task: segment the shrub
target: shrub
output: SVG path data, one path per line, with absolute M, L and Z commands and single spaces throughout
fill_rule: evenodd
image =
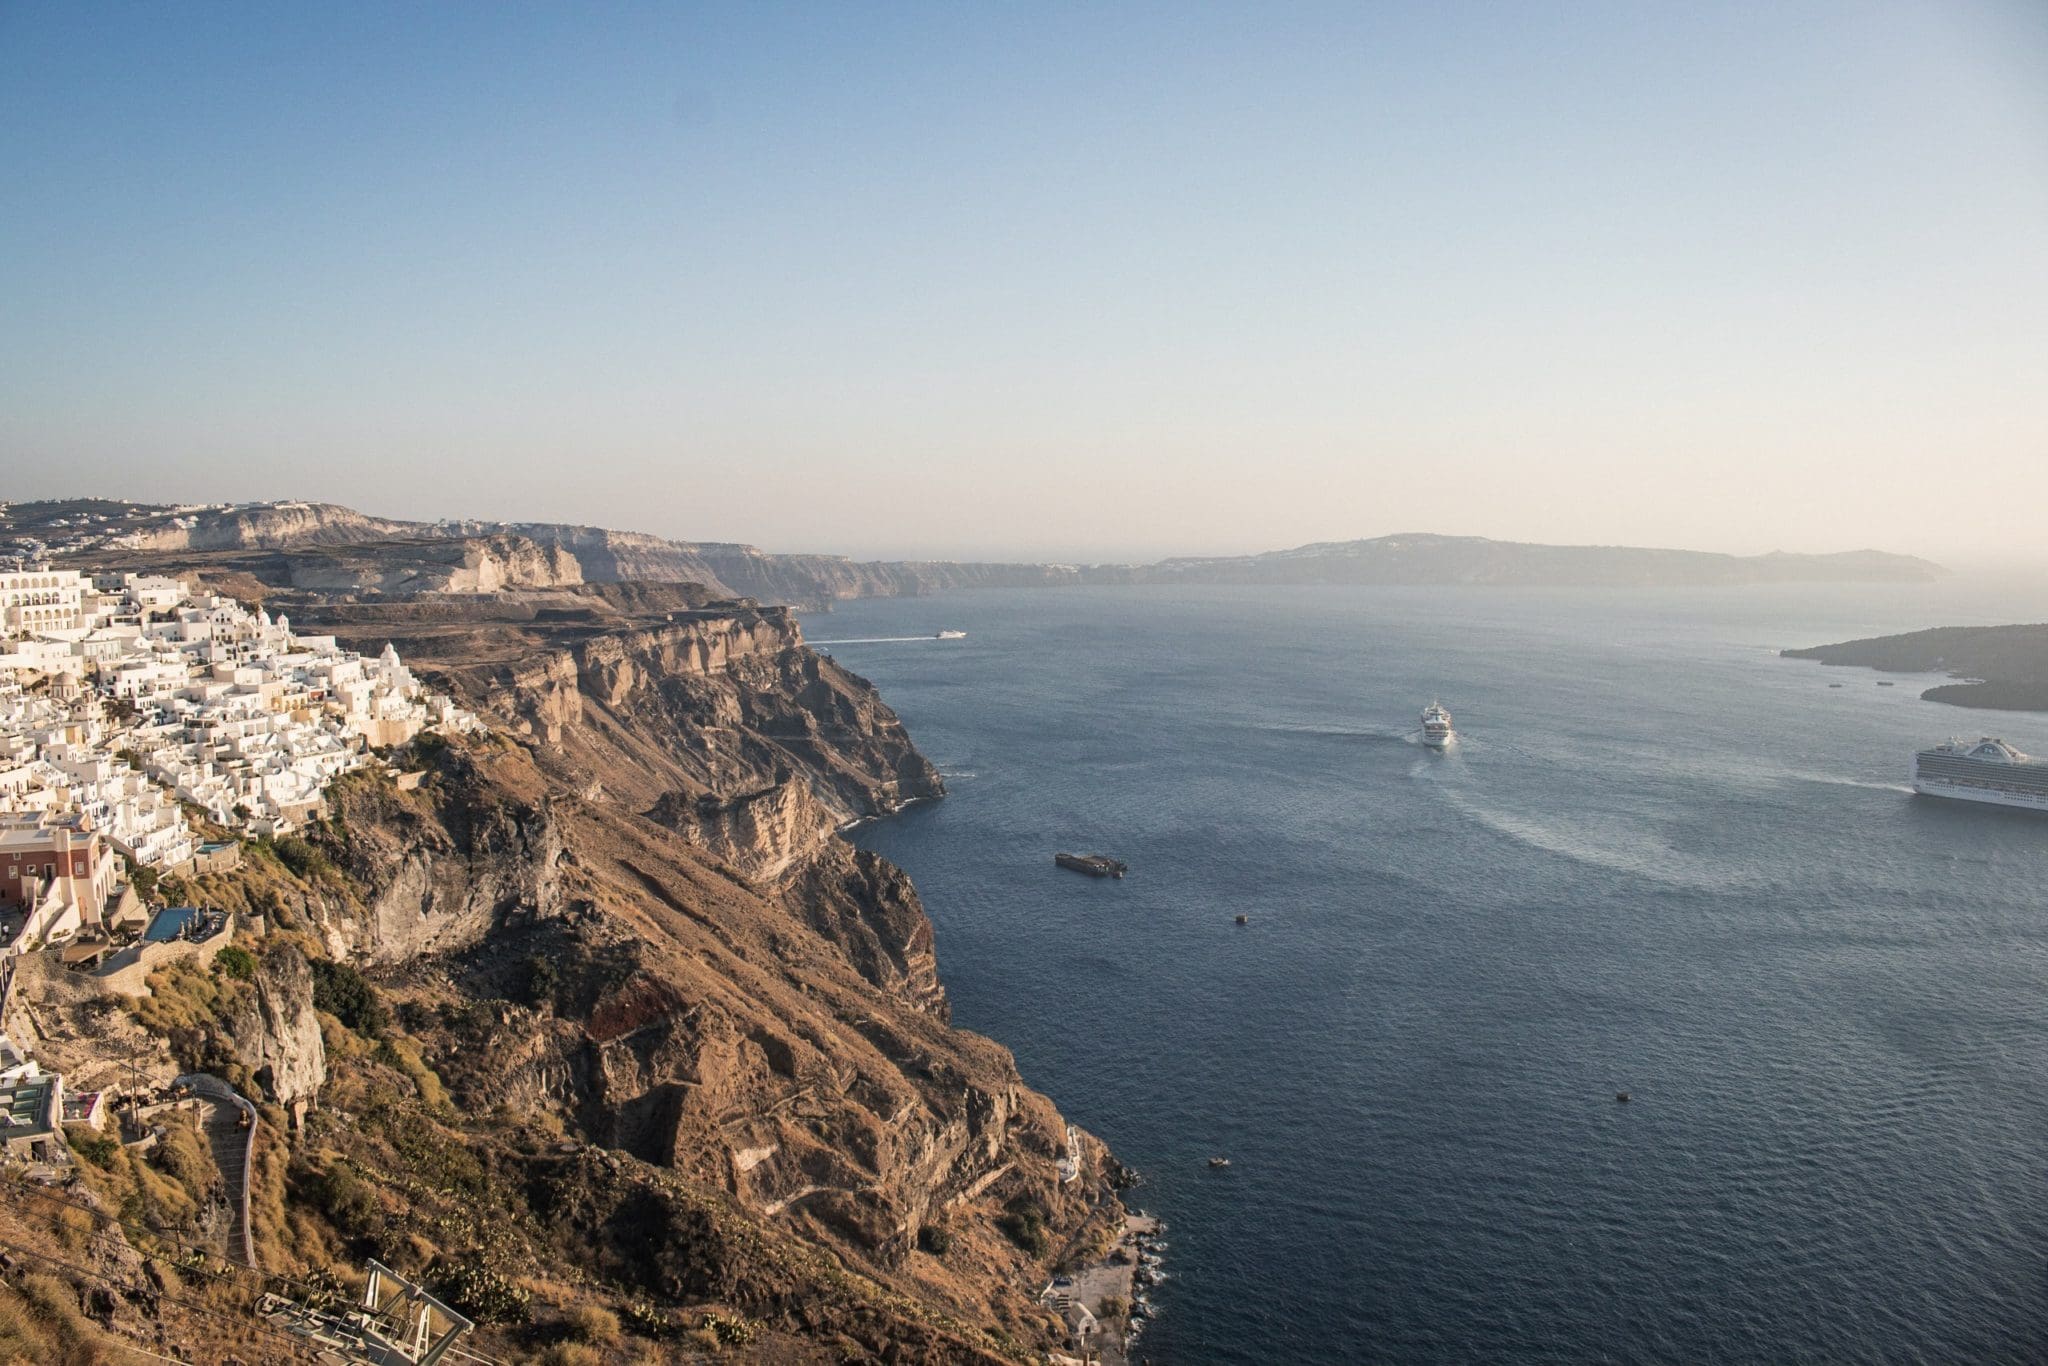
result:
M 919 1246 L 923 1251 L 935 1256 L 942 1256 L 950 1250 L 952 1240 L 949 1232 L 938 1225 L 926 1225 L 920 1229 L 918 1240 Z
M 582 1305 L 573 1310 L 569 1316 L 569 1323 L 574 1336 L 584 1342 L 601 1345 L 615 1343 L 621 1337 L 621 1324 L 617 1314 L 599 1305 Z
M 299 836 L 285 835 L 276 840 L 273 847 L 278 860 L 295 875 L 309 881 L 324 880 L 332 875 L 335 868 L 323 849 Z
M 625 1323 L 634 1333 L 651 1338 L 665 1338 L 674 1335 L 678 1326 L 675 1319 L 666 1311 L 644 1302 L 637 1301 L 628 1304 L 625 1315 Z
M 236 946 L 230 945 L 219 950 L 215 956 L 216 965 L 226 976 L 243 981 L 253 980 L 257 964 L 254 956 L 246 950 Z
M 559 969 L 552 958 L 540 955 L 532 955 L 527 962 L 528 979 L 526 1001 L 528 1005 L 538 1006 L 552 1001 L 560 979 Z
M 742 1346 L 752 1344 L 757 1333 L 757 1328 L 752 1322 L 742 1317 L 707 1311 L 700 1320 L 700 1327 L 712 1333 L 721 1345 Z
M 492 1267 L 473 1259 L 467 1259 L 445 1267 L 447 1278 L 443 1285 L 446 1299 L 456 1308 L 481 1323 L 501 1323 L 524 1322 L 528 1318 L 531 1293 Z
M 66 1126 L 65 1139 L 73 1151 L 103 1170 L 111 1170 L 118 1161 L 121 1149 L 118 1139 L 111 1135 L 98 1133 L 83 1125 Z
M 316 1008 L 330 1013 L 352 1030 L 367 1037 L 381 1033 L 389 1025 L 388 1013 L 372 986 L 360 973 L 348 965 L 324 959 L 308 959 L 314 980 L 314 1003 Z
M 181 1116 L 177 1121 L 165 1124 L 162 1137 L 149 1154 L 149 1165 L 178 1184 L 195 1203 L 203 1202 L 220 1182 L 221 1174 L 213 1159 L 210 1148 L 196 1125 Z
M 1043 1256 L 1048 1249 L 1049 1241 L 1044 1227 L 1045 1212 L 1038 1204 L 1021 1197 L 1011 1203 L 1003 1215 L 997 1219 L 997 1225 L 1020 1247 L 1035 1257 Z
M 152 901 L 159 887 L 160 875 L 158 870 L 130 863 L 128 870 L 128 878 L 137 896 L 145 901 Z
M 381 1222 L 381 1207 L 373 1189 L 348 1166 L 338 1163 L 309 1183 L 309 1195 L 334 1227 L 349 1238 L 361 1238 L 374 1231 Z

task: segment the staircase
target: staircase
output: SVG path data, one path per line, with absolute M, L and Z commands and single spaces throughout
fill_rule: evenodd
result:
M 229 1259 L 255 1270 L 256 1265 L 250 1216 L 250 1179 L 257 1124 L 255 1107 L 221 1079 L 205 1074 L 192 1074 L 176 1079 L 200 1097 L 206 1108 L 204 1127 L 213 1158 L 226 1186 L 228 1198 L 227 1254 Z

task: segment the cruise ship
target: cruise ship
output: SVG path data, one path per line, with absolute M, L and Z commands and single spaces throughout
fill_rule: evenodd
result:
M 1999 738 L 1983 737 L 1975 741 L 1956 740 L 1916 753 L 1913 788 L 1919 794 L 2048 812 L 2048 761 L 2030 757 Z
M 1434 701 L 1422 710 L 1422 740 L 1425 745 L 1437 749 L 1445 749 L 1455 741 L 1456 734 L 1452 727 L 1452 715 L 1439 703 Z

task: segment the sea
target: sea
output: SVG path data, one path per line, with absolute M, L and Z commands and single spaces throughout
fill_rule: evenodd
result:
M 931 915 L 956 1021 L 1012 1048 L 1023 1076 L 1142 1174 L 1128 1201 L 1166 1221 L 1164 1271 L 1132 1359 L 1160 1363 L 1483 1362 L 2037 1362 L 2048 1358 L 2048 818 L 1913 797 L 1911 752 L 1953 734 L 1995 734 L 2048 755 L 2048 715 L 1959 710 L 1918 698 L 1935 681 L 1782 659 L 1778 649 L 1923 627 L 2048 618 L 2048 592 L 1952 581 L 1934 585 L 1625 591 L 1450 588 L 1121 588 L 997 591 L 844 604 L 804 628 L 882 693 L 945 776 L 950 796 L 860 828 L 856 840 L 909 870 Z M 1444 755 L 1418 745 L 1418 710 L 1433 699 L 1452 710 L 1461 740 Z M 1127 879 L 1099 881 L 1054 868 L 1060 850 L 1107 853 L 1131 865 Z

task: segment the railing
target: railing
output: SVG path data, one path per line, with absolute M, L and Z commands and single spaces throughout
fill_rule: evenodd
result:
M 253 1153 L 258 1121 L 255 1107 L 223 1080 L 209 1074 L 190 1074 L 176 1078 L 175 1084 L 186 1087 L 197 1094 L 236 1106 L 247 1121 L 239 1192 L 241 1243 L 239 1260 L 248 1268 L 258 1269 L 254 1253 L 250 1185 L 253 1168 Z

